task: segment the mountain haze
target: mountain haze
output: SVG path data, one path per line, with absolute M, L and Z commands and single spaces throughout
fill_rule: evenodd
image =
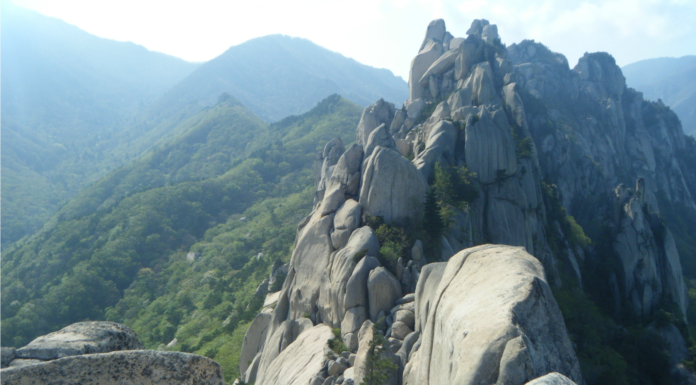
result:
M 116 165 L 104 159 L 104 153 L 109 151 L 111 137 L 137 113 L 199 65 L 149 50 L 139 45 L 98 38 L 60 20 L 47 17 L 19 7 L 8 1 L 2 1 L 2 213 L 2 244 L 13 241 L 41 226 L 59 206 L 85 186 Z
M 320 47 L 307 40 L 277 35 L 258 38 L 231 48 L 219 57 L 203 64 L 186 62 L 177 58 L 151 51 L 132 43 L 118 42 L 93 36 L 67 23 L 24 9 L 4 0 L 2 4 L 2 243 L 6 245 L 42 227 L 57 210 L 79 192 L 112 170 L 140 157 L 154 147 L 165 145 L 188 127 L 182 124 L 204 109 L 215 105 L 222 94 L 227 93 L 267 122 L 306 112 L 327 96 L 338 93 L 362 106 L 379 97 L 401 103 L 407 96 L 407 84 L 387 70 L 371 68 Z
M 663 103 L 673 109 L 680 119 L 685 133 L 693 136 L 696 132 L 696 56 L 692 55 L 678 58 L 657 58 L 644 60 L 624 66 L 622 70 L 626 78 L 627 84 L 641 91 L 646 99 L 654 101 L 661 98 Z

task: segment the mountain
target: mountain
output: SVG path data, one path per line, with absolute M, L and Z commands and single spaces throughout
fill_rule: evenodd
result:
M 222 93 L 228 93 L 266 121 L 277 121 L 287 116 L 304 113 L 331 94 L 338 93 L 363 106 L 380 96 L 399 103 L 407 97 L 406 83 L 387 70 L 372 68 L 318 46 L 307 40 L 277 35 L 258 38 L 232 48 L 217 58 L 203 64 L 192 63 L 148 50 L 137 45 L 98 38 L 65 23 L 19 7 L 5 0 L 2 4 L 2 94 L 3 203 L 2 243 L 7 245 L 40 228 L 71 198 L 109 172 L 138 158 L 154 147 L 163 145 L 180 133 L 181 123 L 193 117 L 203 109 L 215 105 Z
M 364 107 L 380 97 L 398 104 L 407 98 L 408 89 L 405 82 L 387 70 L 370 67 L 319 46 L 308 40 L 281 35 L 272 35 L 254 39 L 233 47 L 214 59 L 205 63 L 184 80 L 169 91 L 157 104 L 163 108 L 176 110 L 187 104 L 212 105 L 221 93 L 226 92 L 233 95 L 257 115 L 267 121 L 277 121 L 287 116 L 300 114 L 310 109 L 320 100 L 331 94 L 336 93 Z
M 287 258 L 300 213 L 312 205 L 314 176 L 312 167 L 316 152 L 324 142 L 340 135 L 347 144 L 354 140 L 353 128 L 359 119 L 361 107 L 334 94 L 309 112 L 271 124 L 265 123 L 229 96 L 222 97 L 218 104 L 202 111 L 167 145 L 152 151 L 141 159 L 111 173 L 76 197 L 67 207 L 90 207 L 73 218 L 57 221 L 52 228 L 3 253 L 2 344 L 20 346 L 39 335 L 79 320 L 106 318 L 134 325 L 140 339 L 151 349 L 170 341 L 178 328 L 190 330 L 188 334 L 176 334 L 183 345 L 178 348 L 190 351 L 209 351 L 210 336 L 224 332 L 225 338 L 215 342 L 217 348 L 234 335 L 238 323 L 245 324 L 258 308 L 259 303 L 248 307 L 256 287 L 274 260 Z M 234 309 L 239 316 L 222 330 L 218 328 Z M 200 328 L 203 319 L 190 316 L 200 306 L 209 326 Z M 199 254 L 193 266 L 186 263 L 187 249 Z M 226 347 L 217 359 L 229 363 L 230 349 Z M 183 281 L 198 283 L 181 294 Z M 89 204 L 94 200 L 106 203 L 97 211 Z M 183 300 L 185 306 L 175 309 L 169 307 Z M 235 375 L 234 365 L 227 365 L 226 372 Z M 220 290 L 237 294 L 219 297 Z M 136 311 L 132 303 L 139 303 L 144 307 Z M 254 258 L 260 251 L 266 256 L 261 259 Z M 162 324 L 164 313 L 172 315 Z M 138 279 L 150 281 L 144 287 Z
M 19 7 L 8 1 L 2 1 L 2 167 L 2 243 L 7 244 L 37 229 L 70 197 L 118 164 L 104 158 L 103 152 L 109 150 L 109 139 L 139 111 L 193 71 L 199 65 L 159 53 L 152 52 L 138 45 L 98 38 L 64 22 Z
M 691 55 L 678 58 L 658 58 L 644 60 L 627 65 L 622 68 L 627 82 L 630 86 L 643 92 L 645 98 L 654 101 L 661 98 L 663 103 L 673 109 L 680 119 L 685 132 L 693 136 L 696 132 L 696 56 Z

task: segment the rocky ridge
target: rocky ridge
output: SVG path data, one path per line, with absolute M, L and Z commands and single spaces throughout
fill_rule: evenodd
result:
M 375 333 L 383 333 L 388 345 L 381 352 L 399 368 L 388 383 L 472 383 L 485 380 L 469 373 L 488 373 L 485 381 L 520 384 L 554 371 L 583 383 L 579 365 L 540 261 L 555 270 L 555 258 L 545 238 L 546 212 L 541 186 L 542 174 L 533 140 L 527 140 L 527 152 L 521 155 L 519 141 L 530 138 L 522 99 L 516 92 L 513 68 L 497 35 L 497 28 L 484 21 L 474 22 L 467 39 L 455 39 L 446 32 L 442 19 L 429 25 L 421 51 L 413 61 L 410 79 L 411 97 L 400 110 L 381 100 L 366 108 L 357 129 L 357 143 L 346 151 L 340 139 L 330 141 L 316 159 L 315 176 L 317 187 L 313 211 L 298 226 L 296 243 L 285 280 L 274 309 L 265 308 L 253 322 L 246 337 L 240 368 L 243 381 L 267 384 L 301 383 L 310 371 L 310 384 L 360 383 L 363 379 L 367 348 Z M 440 255 L 424 255 L 422 241 L 416 241 L 406 261 L 399 260 L 395 272 L 380 265 L 380 244 L 374 229 L 364 225 L 367 218 L 378 217 L 391 226 L 415 226 L 423 216 L 423 204 L 436 163 L 443 167 L 469 167 L 479 196 L 466 209 L 456 211 L 456 223 L 443 237 Z M 335 338 L 326 332 L 327 341 L 338 337 L 347 349 L 344 356 L 330 350 L 327 344 L 305 344 L 302 334 L 323 327 L 337 330 Z M 465 353 L 434 342 L 451 340 L 455 347 L 457 334 L 476 336 L 469 348 L 487 353 L 465 365 L 460 361 Z M 300 375 L 280 376 L 277 368 L 298 366 L 288 361 L 300 356 L 317 358 L 298 379 Z M 485 307 L 445 299 L 465 296 L 502 296 L 504 301 Z M 471 331 L 435 330 L 433 325 L 458 324 L 472 322 Z M 500 322 L 475 325 L 485 311 L 502 315 Z M 492 286 L 498 272 L 516 277 Z M 492 273 L 473 278 L 468 274 L 477 267 Z M 458 371 L 436 367 L 451 362 L 462 368 Z M 487 242 L 511 246 L 488 246 L 466 249 Z M 473 291 L 468 294 L 458 293 L 464 286 Z M 446 377 L 430 379 L 430 372 Z

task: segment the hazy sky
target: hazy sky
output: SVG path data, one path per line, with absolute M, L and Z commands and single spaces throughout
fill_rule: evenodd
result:
M 204 61 L 214 58 L 230 47 L 256 37 L 277 33 L 306 38 L 322 46 L 372 66 L 387 68 L 407 80 L 410 62 L 420 45 L 427 25 L 433 18 L 444 18 L 448 29 L 454 36 L 463 36 L 474 18 L 484 18 L 497 25 L 503 42 L 508 45 L 526 39 L 534 39 L 567 56 L 572 68 L 584 52 L 606 51 L 612 54 L 621 66 L 643 59 L 664 56 L 677 57 L 696 53 L 696 0 L 626 0 L 604 1 L 518 0 L 489 1 L 485 0 L 434 1 L 420 0 L 249 0 L 240 1 L 200 0 L 195 1 L 155 0 L 14 0 L 17 4 L 63 20 L 97 36 L 140 44 L 151 50 L 158 51 L 192 61 Z

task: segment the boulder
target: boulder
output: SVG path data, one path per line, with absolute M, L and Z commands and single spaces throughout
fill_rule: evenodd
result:
M 413 356 L 404 374 L 404 384 L 462 384 L 503 383 L 519 385 L 552 371 L 564 373 L 578 383 L 583 383 L 579 364 L 565 327 L 562 315 L 547 283 L 541 263 L 522 248 L 499 245 L 486 245 L 463 250 L 450 259 L 434 296 L 422 334 L 422 344 Z
M 485 184 L 490 184 L 506 176 L 514 174 L 517 170 L 517 158 L 514 141 L 504 111 L 500 108 L 492 112 L 485 108 L 481 108 L 479 120 L 475 123 L 467 124 L 465 131 L 465 152 L 466 162 L 469 170 L 476 173 L 479 181 Z
M 89 321 L 75 323 L 55 332 L 36 338 L 26 346 L 16 350 L 16 357 L 24 359 L 52 360 L 69 356 L 97 353 L 103 353 L 121 350 L 134 350 L 143 348 L 134 331 L 128 327 L 117 323 L 102 321 Z
M 401 286 L 397 279 L 383 267 L 377 267 L 370 272 L 368 279 L 367 285 L 369 301 L 369 311 L 370 317 L 374 322 L 378 321 L 378 314 L 381 312 L 388 312 L 392 307 L 395 301 L 402 296 Z
M 363 208 L 363 214 L 382 217 L 387 224 L 412 224 L 417 222 L 422 215 L 422 205 L 428 186 L 423 176 L 413 164 L 396 152 L 378 147 L 366 161 L 362 176 L 362 183 L 359 202 Z
M 416 240 L 411 250 L 411 257 L 413 261 L 420 261 L 423 257 L 423 246 L 421 241 L 420 240 Z
M 205 357 L 186 353 L 143 350 L 133 350 L 131 351 L 121 351 L 99 354 L 90 354 L 66 357 L 38 364 L 7 368 L 2 370 L 2 383 L 6 385 L 33 384 L 53 384 L 58 385 L 81 384 L 117 385 L 126 384 L 198 384 L 225 385 L 220 365 L 214 361 Z
M 388 127 L 390 126 L 395 114 L 395 109 L 393 104 L 380 99 L 372 105 L 365 108 L 362 115 L 356 131 L 356 140 L 358 145 L 365 146 L 372 131 L 383 124 Z
M 335 249 L 338 250 L 342 249 L 347 243 L 352 233 L 360 224 L 361 208 L 358 202 L 352 199 L 348 199 L 338 210 L 334 218 L 334 230 L 331 235 L 332 244 Z
M 321 282 L 321 288 L 317 302 L 319 318 L 316 319 L 334 328 L 340 327 L 345 311 L 354 306 L 346 306 L 345 301 L 347 294 L 347 285 L 357 264 L 356 255 L 360 253 L 367 253 L 373 255 L 377 255 L 379 248 L 379 242 L 371 227 L 365 226 L 353 232 L 346 246 L 342 249 L 332 253 L 327 269 L 319 276 L 315 278 Z
M 544 375 L 544 376 L 535 379 L 527 383 L 527 385 L 576 385 L 576 383 L 572 380 L 562 374 L 555 372 Z
M 446 27 L 445 23 L 443 19 L 437 19 L 430 22 L 427 28 L 426 32 L 421 49 L 421 51 L 429 40 L 433 40 L 438 42 L 442 42 L 445 36 L 446 32 Z
M 425 87 L 421 85 L 420 80 L 433 63 L 443 54 L 443 49 L 442 44 L 432 39 L 425 40 L 423 47 L 412 61 L 410 69 L 409 78 L 410 101 L 414 101 L 425 96 Z
M 363 147 L 359 145 L 354 144 L 342 154 L 336 164 L 331 177 L 330 184 L 339 184 L 343 186 L 345 194 L 351 196 L 355 196 L 359 193 L 360 173 L 363 156 Z
M 455 50 L 449 50 L 443 54 L 434 62 L 430 66 L 419 80 L 419 83 L 424 86 L 428 85 L 430 77 L 433 76 L 439 75 L 452 68 L 453 68 L 456 59 L 459 52 Z
M 391 328 L 391 336 L 395 338 L 400 340 L 404 340 L 406 336 L 413 332 L 405 323 L 400 321 L 395 321 Z
M 492 44 L 496 41 L 496 38 L 499 42 L 499 37 L 498 33 L 497 26 L 493 24 L 490 24 L 483 27 L 481 35 L 482 39 L 486 42 Z
M 405 310 L 398 310 L 395 315 L 395 321 L 397 322 L 401 322 L 406 325 L 409 329 L 414 329 L 415 327 L 415 315 L 413 311 L 407 310 L 403 309 Z
M 475 36 L 469 36 L 461 43 L 458 50 L 460 53 L 455 61 L 454 70 L 454 75 L 456 80 L 466 79 L 474 65 L 484 60 L 483 50 L 482 47 L 483 43 L 481 39 Z
M 346 186 L 340 183 L 333 183 L 329 182 L 329 185 L 326 190 L 321 204 L 320 211 L 321 215 L 324 216 L 335 212 L 346 201 L 345 194 Z
M 369 136 L 364 152 L 365 158 L 369 157 L 378 146 L 389 149 L 396 150 L 396 144 L 389 131 L 385 124 L 381 124 L 381 125 L 372 131 Z
M 432 175 L 435 162 L 445 166 L 454 162 L 455 145 L 457 140 L 457 130 L 450 121 L 440 120 L 431 130 L 424 151 L 418 154 L 418 157 L 412 162 L 423 175 L 425 180 L 429 180 Z
M 375 257 L 369 256 L 365 256 L 356 265 L 346 286 L 346 293 L 344 302 L 346 309 L 349 309 L 356 306 L 361 306 L 368 307 L 369 303 L 368 301 L 367 286 L 370 271 L 381 265 Z M 374 256 L 378 253 L 374 253 L 369 250 L 367 252 Z
M 255 317 L 245 335 L 240 356 L 239 363 L 240 373 L 245 373 L 250 364 L 258 353 L 262 351 L 267 335 L 272 316 L 271 311 L 262 311 Z
M 1 368 L 3 368 L 8 367 L 11 362 L 15 359 L 15 349 L 11 347 L 4 347 L 0 348 L 0 353 L 1 351 L 0 358 Z
M 267 366 L 265 370 L 259 372 L 256 383 L 267 385 L 273 385 L 308 384 L 311 378 L 322 369 L 325 361 L 324 349 L 327 345 L 327 341 L 334 337 L 330 327 L 322 324 L 319 324 L 301 334 L 295 341 L 290 344 Z
M 475 65 L 472 69 L 470 77 L 466 81 L 466 87 L 471 89 L 472 95 L 472 100 L 475 105 L 500 104 L 501 100 L 495 89 L 493 72 L 489 62 L 486 61 Z
M 316 300 L 319 295 L 321 284 L 320 278 L 327 270 L 333 250 L 330 233 L 333 222 L 333 215 L 321 217 L 315 213 L 311 220 L 302 230 L 292 255 L 288 277 L 289 283 L 285 284 L 275 312 L 281 309 L 292 319 L 300 318 L 305 314 L 316 314 L 317 306 Z M 284 309 L 284 296 L 288 300 L 289 309 Z
M 451 94 L 448 99 L 447 102 L 450 108 L 451 115 L 453 115 L 455 111 L 463 107 L 471 106 L 472 100 L 472 94 L 470 89 L 466 88 L 465 89 L 459 90 Z
M 341 357 L 336 360 L 337 361 L 333 361 L 329 364 L 328 368 L 328 372 L 330 376 L 339 375 L 343 374 L 344 371 L 349 367 L 348 362 L 345 358 Z
M 405 103 L 408 119 L 416 120 L 420 117 L 422 109 L 426 106 L 425 101 L 421 98 L 419 98 Z

